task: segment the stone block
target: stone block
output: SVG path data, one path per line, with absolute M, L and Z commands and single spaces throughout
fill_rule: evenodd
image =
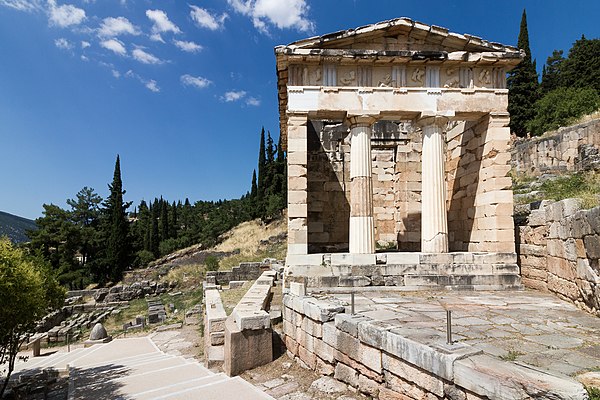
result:
M 349 384 L 353 386 L 357 386 L 358 377 L 358 373 L 355 369 L 348 366 L 340 362 L 338 362 L 335 367 L 334 378 L 338 380 Z
M 390 356 L 384 353 L 382 359 L 382 363 L 384 370 L 388 371 L 400 377 L 405 380 L 413 383 L 423 388 L 440 397 L 443 397 L 444 393 L 444 385 L 442 380 L 431 374 L 413 366 L 395 357 Z
M 316 322 L 311 319 L 307 317 L 306 317 L 302 319 L 302 323 L 301 327 L 303 331 L 307 332 L 310 335 L 316 338 L 321 338 L 322 336 L 322 323 Z
M 361 322 L 357 325 L 358 329 L 358 338 L 361 342 L 366 344 L 375 348 L 381 348 L 383 340 L 385 329 L 380 326 L 375 325 L 366 321 L 358 321 Z
M 238 329 L 232 317 L 226 320 L 225 328 L 224 363 L 223 367 L 225 372 L 228 376 L 234 376 L 238 375 L 246 370 L 270 363 L 273 359 L 272 346 L 272 329 L 247 330 L 243 331 Z
M 553 399 L 581 399 L 586 398 L 586 391 L 580 383 L 566 376 L 554 376 L 544 371 L 538 370 L 531 366 L 523 366 L 513 363 L 502 361 L 487 355 L 479 355 L 456 361 L 454 368 L 454 383 L 459 386 L 483 397 L 498 399 L 521 399 L 530 398 Z
M 316 361 L 317 357 L 314 353 L 309 351 L 305 348 L 303 346 L 299 346 L 298 349 L 298 357 L 307 365 L 309 369 L 314 370 L 315 370 L 316 366 Z
M 314 346 L 315 354 L 322 359 L 330 363 L 334 363 L 335 359 L 334 354 L 334 348 L 323 341 L 325 340 L 314 340 Z
M 289 204 L 288 207 L 288 218 L 306 218 L 307 216 L 307 204 Z
M 406 337 L 400 332 L 394 329 L 390 331 L 386 331 L 384 335 L 381 349 L 391 355 L 404 360 L 428 372 L 450 381 L 453 379 L 453 365 L 456 360 L 482 352 L 470 346 L 462 344 L 456 344 L 449 348 L 443 343 L 430 346 L 413 339 Z
M 251 330 L 259 330 L 266 329 L 270 328 L 270 317 L 269 313 L 263 310 L 258 309 L 257 310 L 255 306 L 250 309 L 239 309 L 237 306 L 232 313 L 232 317 L 233 317 L 237 326 L 240 331 Z
M 295 296 L 299 296 L 302 297 L 306 295 L 306 291 L 304 283 L 292 282 L 290 284 L 290 294 Z
M 321 322 L 325 322 L 332 321 L 338 313 L 345 313 L 345 308 L 342 306 L 336 304 L 323 301 L 316 300 L 312 298 L 308 298 L 304 303 L 304 312 L 306 316 L 316 321 Z
M 358 337 L 358 326 L 360 322 L 368 321 L 370 320 L 368 317 L 356 314 L 355 315 L 347 314 L 341 314 L 335 315 L 335 327 L 339 330 L 348 334 L 356 338 Z

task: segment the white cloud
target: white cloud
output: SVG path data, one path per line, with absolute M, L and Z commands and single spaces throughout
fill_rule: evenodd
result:
M 140 31 L 138 27 L 132 24 L 127 18 L 123 17 L 108 17 L 103 20 L 101 25 L 98 31 L 99 37 L 115 37 L 124 34 L 139 35 Z
M 280 29 L 292 28 L 304 32 L 310 32 L 314 30 L 314 22 L 308 19 L 307 15 L 309 10 L 306 0 L 227 0 L 229 4 L 237 12 L 252 18 L 254 26 L 260 31 L 264 33 L 268 33 L 267 23 L 270 23 Z
M 181 83 L 185 86 L 191 86 L 200 89 L 206 88 L 208 86 L 212 83 L 211 81 L 205 78 L 199 76 L 197 77 L 192 76 L 188 74 L 184 74 L 180 78 Z
M 105 40 L 101 42 L 100 41 L 100 46 L 104 48 L 112 51 L 117 54 L 122 55 L 126 55 L 127 52 L 125 47 L 123 43 L 117 39 L 108 39 L 110 40 Z
M 132 54 L 134 59 L 145 64 L 161 64 L 164 62 L 157 57 L 147 52 L 140 48 L 137 48 L 133 50 Z
M 73 48 L 73 46 L 67 39 L 63 38 L 59 38 L 54 41 L 56 47 L 60 49 L 67 50 L 69 50 Z
M 89 58 L 87 56 L 83 55 L 80 56 L 80 57 L 82 61 L 87 61 L 85 62 L 89 61 Z
M 162 42 L 160 43 L 165 43 L 165 42 L 162 37 L 159 33 L 155 33 L 150 35 L 150 39 L 153 41 Z
M 183 51 L 191 53 L 195 53 L 200 51 L 204 48 L 202 46 L 194 42 L 190 41 L 173 40 L 175 41 L 173 42 L 176 46 Z
M 261 102 L 260 100 L 254 97 L 250 97 L 246 100 L 246 104 L 250 106 L 260 106 Z
M 3 6 L 15 9 L 15 10 L 27 12 L 33 12 L 42 10 L 43 8 L 40 0 L 0 0 L 0 5 Z
M 61 27 L 67 27 L 73 25 L 78 25 L 86 19 L 86 15 L 84 10 L 71 5 L 66 4 L 58 6 L 55 0 L 48 0 L 48 6 L 49 20 L 51 25 L 55 25 Z
M 224 13 L 220 16 L 213 15 L 207 10 L 194 5 L 190 5 L 191 10 L 190 12 L 190 16 L 199 27 L 203 27 L 212 30 L 217 30 L 222 28 L 225 20 L 228 18 L 228 14 Z
M 124 76 L 128 78 L 132 78 L 137 80 L 142 83 L 145 87 L 155 93 L 160 92 L 160 89 L 156 81 L 152 79 L 148 80 L 147 80 L 143 78 L 132 70 L 129 70 L 125 72 Z M 120 77 L 121 75 L 116 76 L 115 73 L 119 74 L 118 73 L 117 71 L 113 70 L 112 72 L 114 77 Z
M 242 90 L 240 91 L 230 91 L 225 93 L 221 98 L 222 101 L 229 102 L 234 102 L 240 100 L 246 96 L 246 92 Z
M 84 49 L 89 47 L 92 45 L 89 42 L 85 41 L 81 41 L 81 48 Z
M 146 10 L 146 16 L 153 22 L 152 31 L 155 34 L 165 33 L 169 32 L 176 33 L 181 33 L 181 30 L 170 20 L 165 12 L 161 10 Z
M 160 92 L 160 89 L 157 84 L 155 80 L 150 80 L 143 82 L 144 83 L 146 88 L 147 88 L 153 92 L 158 93 L 156 92 Z
M 120 72 L 114 69 L 112 69 L 111 72 L 114 78 L 119 79 L 121 75 Z

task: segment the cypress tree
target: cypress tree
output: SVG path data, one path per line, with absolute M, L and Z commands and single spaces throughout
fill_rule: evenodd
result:
M 265 137 L 264 126 L 261 131 L 259 150 L 258 165 L 258 171 L 257 186 L 259 197 L 261 199 L 265 191 L 265 181 L 267 165 L 266 161 L 265 142 Z
M 523 10 L 518 41 L 518 47 L 525 51 L 525 56 L 521 63 L 514 68 L 509 74 L 507 83 L 509 90 L 509 101 L 508 108 L 511 118 L 510 124 L 511 130 L 519 136 L 526 136 L 527 130 L 525 124 L 535 116 L 534 104 L 539 97 L 539 89 L 538 76 L 535 67 L 534 62 L 532 62 L 527 25 L 526 11 Z
M 158 218 L 159 210 L 158 212 L 159 204 L 156 198 L 151 208 L 151 213 L 150 240 L 150 248 L 149 250 L 153 253 L 155 257 L 159 257 L 159 233 Z
M 256 170 L 253 170 L 252 180 L 251 187 L 250 197 L 255 198 L 257 194 L 257 183 Z
M 160 203 L 161 212 L 160 217 L 160 224 L 161 230 L 160 234 L 161 238 L 161 241 L 167 240 L 169 237 L 169 228 L 168 207 L 168 203 L 161 198 Z
M 175 202 L 176 201 L 173 201 L 171 206 L 172 212 L 172 219 L 170 225 L 170 229 L 169 236 L 173 238 L 177 238 L 178 234 L 177 230 L 178 228 L 178 223 L 177 206 Z
M 107 220 L 106 233 L 108 233 L 106 240 L 106 247 L 105 256 L 103 262 L 107 276 L 103 277 L 116 281 L 120 279 L 124 270 L 129 266 L 132 259 L 132 247 L 130 242 L 129 229 L 129 224 L 126 211 L 131 203 L 125 203 L 123 200 L 124 191 L 122 185 L 120 165 L 120 157 L 117 155 L 114 171 L 113 181 L 109 186 L 110 195 L 105 203 L 105 213 Z

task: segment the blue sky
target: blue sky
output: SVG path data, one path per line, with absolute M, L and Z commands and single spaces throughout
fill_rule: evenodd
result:
M 308 37 L 403 16 L 505 44 L 516 44 L 522 9 L 527 8 L 531 47 L 540 68 L 554 48 L 567 50 L 583 33 L 589 38 L 600 37 L 599 0 L 577 0 L 569 3 L 556 0 L 507 1 L 397 0 L 39 0 L 0 0 L 0 170 L 2 174 L 0 210 L 30 218 L 42 216 L 42 203 L 53 203 L 65 207 L 65 199 L 72 198 L 84 186 L 93 187 L 103 198 L 108 194 L 107 184 L 111 181 L 116 154 L 120 154 L 126 199 L 135 203 L 161 196 L 169 200 L 212 200 L 238 197 L 248 190 L 256 163 L 261 125 L 278 137 L 278 114 L 273 47 Z

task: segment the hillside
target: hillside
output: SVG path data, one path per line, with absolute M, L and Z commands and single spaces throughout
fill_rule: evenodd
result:
M 30 240 L 26 235 L 27 230 L 37 229 L 36 223 L 32 220 L 17 216 L 4 212 L 0 211 L 0 236 L 6 235 L 14 243 L 26 242 Z

